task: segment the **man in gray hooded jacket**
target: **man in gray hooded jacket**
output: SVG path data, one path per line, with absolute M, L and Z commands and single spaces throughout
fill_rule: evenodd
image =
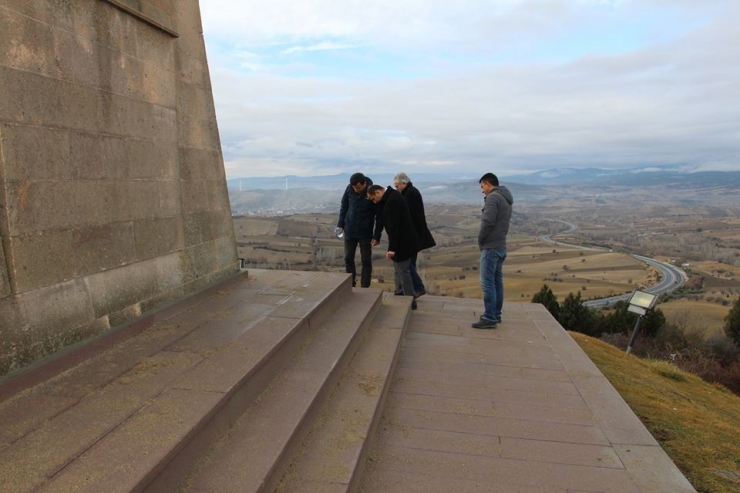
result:
M 472 328 L 487 329 L 494 328 L 501 321 L 504 293 L 502 267 L 507 255 L 506 242 L 512 210 L 513 197 L 510 191 L 504 186 L 500 186 L 498 179 L 493 173 L 487 173 L 479 180 L 481 191 L 485 195 L 478 238 L 478 245 L 481 252 L 479 273 L 484 302 L 484 311 L 479 321 L 472 324 Z

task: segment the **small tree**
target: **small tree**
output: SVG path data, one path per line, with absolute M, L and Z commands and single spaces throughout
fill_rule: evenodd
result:
M 560 306 L 556 297 L 548 285 L 544 284 L 538 293 L 533 296 L 531 302 L 534 303 L 541 303 L 556 320 L 559 320 Z
M 571 292 L 561 304 L 559 322 L 566 329 L 598 337 L 600 331 L 598 328 L 599 318 L 595 311 L 583 305 L 580 290 L 575 296 Z
M 724 320 L 725 324 L 724 329 L 726 336 L 735 342 L 736 345 L 740 346 L 740 298 L 738 298 Z

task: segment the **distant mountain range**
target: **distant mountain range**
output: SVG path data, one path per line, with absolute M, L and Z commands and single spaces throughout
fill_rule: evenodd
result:
M 740 171 L 685 171 L 680 168 L 662 167 L 618 169 L 584 168 L 563 168 L 540 171 L 529 174 L 503 175 L 499 177 L 502 183 L 507 185 L 513 183 L 532 186 L 574 185 L 648 186 L 664 185 L 668 186 L 709 188 L 714 187 L 740 187 Z M 344 189 L 349 181 L 350 173 L 308 177 L 293 176 L 281 177 L 256 177 L 231 179 L 227 181 L 230 190 L 287 190 L 299 188 L 308 188 L 322 190 Z M 417 173 L 412 176 L 413 182 L 418 186 L 423 185 L 427 187 L 437 185 L 453 186 L 459 183 L 467 187 L 472 183 L 477 183 L 478 176 L 463 178 L 456 174 L 426 173 Z M 390 174 L 369 175 L 375 184 L 388 185 L 392 184 L 394 175 Z
M 680 168 L 662 167 L 650 168 L 614 169 L 586 168 L 566 168 L 546 170 L 524 175 L 513 175 L 502 177 L 502 181 L 522 183 L 532 185 L 583 185 L 642 186 L 669 185 L 694 186 L 704 188 L 717 186 L 722 187 L 740 186 L 740 171 L 685 171 Z
M 648 196 L 659 198 L 677 193 L 686 204 L 702 202 L 733 203 L 740 190 L 740 170 L 727 172 L 709 171 L 684 172 L 679 168 L 622 169 L 614 170 L 594 168 L 577 169 L 565 168 L 542 171 L 525 175 L 500 176 L 501 183 L 510 188 L 518 203 L 536 203 L 551 204 L 555 200 L 570 199 L 592 201 L 597 196 L 617 193 L 626 188 L 633 191 L 644 190 Z M 237 214 L 258 214 L 265 215 L 315 211 L 338 210 L 341 197 L 349 181 L 349 173 L 324 176 L 304 177 L 295 176 L 230 179 L 228 185 L 232 209 Z M 422 193 L 426 204 L 476 205 L 482 202 L 477 176 L 466 178 L 451 174 L 415 173 L 412 177 L 413 183 Z M 374 183 L 386 186 L 392 184 L 394 174 L 370 175 Z

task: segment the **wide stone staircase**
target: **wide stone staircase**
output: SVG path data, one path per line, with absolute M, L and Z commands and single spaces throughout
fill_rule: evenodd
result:
M 410 298 L 389 296 L 372 289 L 353 289 L 348 274 L 253 270 L 146 317 L 110 336 L 108 344 L 100 343 L 70 353 L 0 385 L 0 492 L 169 492 L 348 491 L 356 487 L 380 413 L 410 313 Z

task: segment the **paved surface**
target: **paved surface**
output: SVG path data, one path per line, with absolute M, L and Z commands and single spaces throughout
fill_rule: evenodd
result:
M 481 300 L 423 296 L 410 321 L 361 488 L 365 493 L 424 492 L 682 493 L 695 491 L 604 377 L 571 338 L 540 304 L 506 303 L 503 323 L 494 330 L 475 330 L 469 325 L 480 317 Z M 225 382 L 223 371 L 251 364 L 243 358 L 241 337 L 262 327 L 267 332 L 259 340 L 269 347 L 266 337 L 297 324 L 339 281 L 316 273 L 256 272 L 249 282 L 238 280 L 160 312 L 138 335 L 25 390 L 0 404 L 0 491 L 75 491 L 85 482 L 89 483 L 123 458 L 144 475 L 166 455 L 161 446 L 194 428 L 198 412 L 207 415 Z M 221 372 L 216 380 L 191 377 L 212 367 Z M 256 343 L 251 339 L 248 353 L 258 359 Z M 121 479 L 117 491 L 131 491 Z M 136 438 L 148 436 L 144 450 Z M 341 308 L 357 313 L 349 302 Z M 129 469 L 123 477 L 126 481 L 133 477 Z M 87 491 L 112 491 L 91 487 Z
M 565 331 L 540 304 L 510 303 L 505 306 L 504 322 L 495 330 L 475 330 L 469 325 L 480 317 L 481 301 L 425 296 L 419 300 L 419 310 L 413 313 L 362 491 L 374 492 L 554 492 L 558 493 L 611 492 L 691 492 L 695 491 L 609 383 Z

